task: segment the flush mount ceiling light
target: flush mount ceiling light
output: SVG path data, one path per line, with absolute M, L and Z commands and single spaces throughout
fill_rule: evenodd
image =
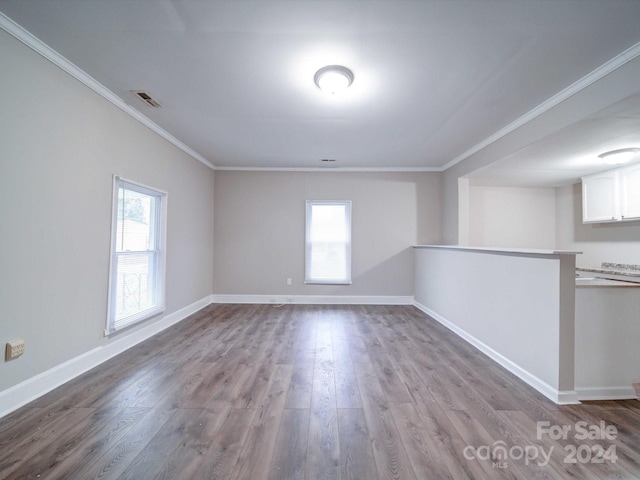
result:
M 346 89 L 352 84 L 354 77 L 352 71 L 343 66 L 337 65 L 330 65 L 322 68 L 317 71 L 314 77 L 315 84 L 323 91 L 330 94 L 335 94 Z
M 616 165 L 626 163 L 632 160 L 637 157 L 640 152 L 640 148 L 624 148 L 603 153 L 597 156 L 602 159 L 607 163 L 612 165 Z

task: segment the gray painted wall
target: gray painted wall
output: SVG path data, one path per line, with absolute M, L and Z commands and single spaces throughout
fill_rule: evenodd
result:
M 215 182 L 215 227 L 214 294 L 279 295 L 413 295 L 413 258 L 410 246 L 419 243 L 436 243 L 440 241 L 441 227 L 440 173 L 282 172 L 245 172 L 217 171 Z M 352 200 L 352 286 L 304 285 L 305 200 Z M 292 278 L 292 286 L 286 286 L 286 278 Z
M 213 281 L 213 171 L 190 157 L 0 29 L 0 57 L 2 61 L 0 80 L 0 201 L 3 210 L 0 225 L 0 346 L 18 337 L 26 340 L 26 354 L 10 362 L 0 361 L 0 391 L 113 340 L 102 336 L 106 321 L 113 173 L 167 191 L 168 199 L 166 314 L 174 312 L 210 295 Z M 114 336 L 120 339 L 141 327 L 135 327 Z

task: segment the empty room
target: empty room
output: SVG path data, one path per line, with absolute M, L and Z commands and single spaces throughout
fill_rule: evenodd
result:
M 0 480 L 27 479 L 355 479 L 640 479 L 640 1 L 623 0 L 0 0 L 0 361 Z

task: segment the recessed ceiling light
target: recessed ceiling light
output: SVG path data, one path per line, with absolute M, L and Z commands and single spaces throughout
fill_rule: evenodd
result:
M 337 65 L 330 65 L 322 68 L 317 71 L 314 77 L 315 84 L 323 91 L 330 94 L 335 94 L 348 88 L 353 83 L 354 76 L 351 70 L 343 66 Z
M 626 163 L 636 158 L 640 152 L 640 148 L 624 148 L 603 153 L 597 156 L 604 160 L 607 164 L 616 165 Z

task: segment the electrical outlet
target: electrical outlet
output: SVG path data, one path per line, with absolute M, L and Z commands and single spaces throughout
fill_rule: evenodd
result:
M 11 341 L 6 344 L 6 354 L 5 359 L 10 360 L 15 358 L 24 354 L 25 348 L 25 342 L 21 339 Z
M 286 285 L 291 286 L 292 284 L 292 278 L 287 278 L 286 283 Z

